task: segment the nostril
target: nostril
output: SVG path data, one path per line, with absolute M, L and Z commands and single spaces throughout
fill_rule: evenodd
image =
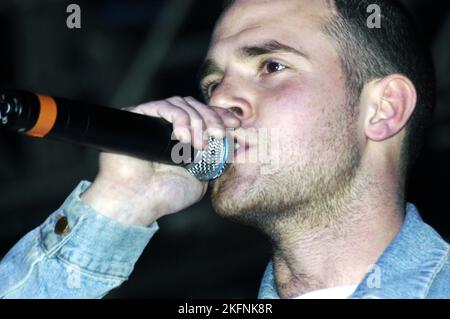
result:
M 242 116 L 243 114 L 243 110 L 239 107 L 231 107 L 229 110 L 239 116 Z

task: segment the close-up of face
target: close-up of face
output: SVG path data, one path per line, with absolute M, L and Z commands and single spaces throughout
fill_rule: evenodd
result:
M 363 299 L 450 299 L 450 215 L 448 211 L 450 144 L 450 1 L 402 0 L 120 0 L 109 1 L 1 0 L 0 5 L 0 83 L 0 299 L 156 299 L 154 310 L 181 316 L 214 317 L 215 313 L 274 314 L 282 312 L 279 299 Z M 219 308 L 217 301 L 196 303 L 196 299 L 224 300 Z M 168 306 L 164 299 L 175 299 Z
M 274 169 L 264 174 L 263 163 L 241 160 L 262 144 L 261 140 L 240 149 L 231 168 L 212 185 L 212 199 L 215 210 L 221 215 L 264 227 L 261 223 L 269 222 L 279 214 L 288 215 L 299 207 L 306 206 L 338 196 L 350 185 L 360 160 L 357 125 L 358 106 L 348 104 L 346 82 L 337 51 L 330 38 L 324 33 L 323 28 L 332 14 L 332 10 L 327 1 L 304 1 L 292 0 L 270 1 L 244 0 L 235 2 L 225 13 L 217 24 L 207 58 L 207 69 L 201 83 L 209 97 L 209 104 L 230 109 L 238 114 L 243 126 L 236 131 L 236 137 L 252 135 L 245 132 L 251 129 L 276 131 L 278 138 L 269 141 L 269 156 L 273 158 Z M 271 143 L 280 143 L 275 148 Z

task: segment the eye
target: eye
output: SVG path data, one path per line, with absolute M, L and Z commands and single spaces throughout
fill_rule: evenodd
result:
M 274 61 L 267 61 L 263 63 L 262 68 L 263 72 L 267 74 L 269 74 L 282 71 L 288 68 L 288 67 L 281 63 Z
M 208 97 L 211 97 L 215 89 L 218 87 L 219 83 L 218 82 L 214 82 L 210 84 L 207 88 L 207 93 Z
M 210 81 L 212 82 L 207 82 L 204 84 L 202 84 L 202 91 L 205 97 L 209 99 L 212 95 L 214 91 L 219 85 L 220 83 L 216 81 Z

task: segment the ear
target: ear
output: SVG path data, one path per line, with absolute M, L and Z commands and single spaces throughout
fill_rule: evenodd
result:
M 365 126 L 365 133 L 368 138 L 375 141 L 381 141 L 386 140 L 396 135 L 405 127 L 415 108 L 417 100 L 417 95 L 415 87 L 411 81 L 403 75 L 395 74 L 373 82 L 369 88 L 368 94 L 369 94 L 367 104 L 369 108 L 366 113 Z

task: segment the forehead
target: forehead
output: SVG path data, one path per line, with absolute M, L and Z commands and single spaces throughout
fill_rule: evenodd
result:
M 330 5 L 327 0 L 236 0 L 233 4 L 222 16 L 219 20 L 214 31 L 212 41 L 212 47 L 222 44 L 239 42 L 241 40 L 248 43 L 253 38 L 259 38 L 264 37 L 271 38 L 276 37 L 293 41 L 305 38 L 312 37 L 320 31 L 324 23 L 331 15 Z

